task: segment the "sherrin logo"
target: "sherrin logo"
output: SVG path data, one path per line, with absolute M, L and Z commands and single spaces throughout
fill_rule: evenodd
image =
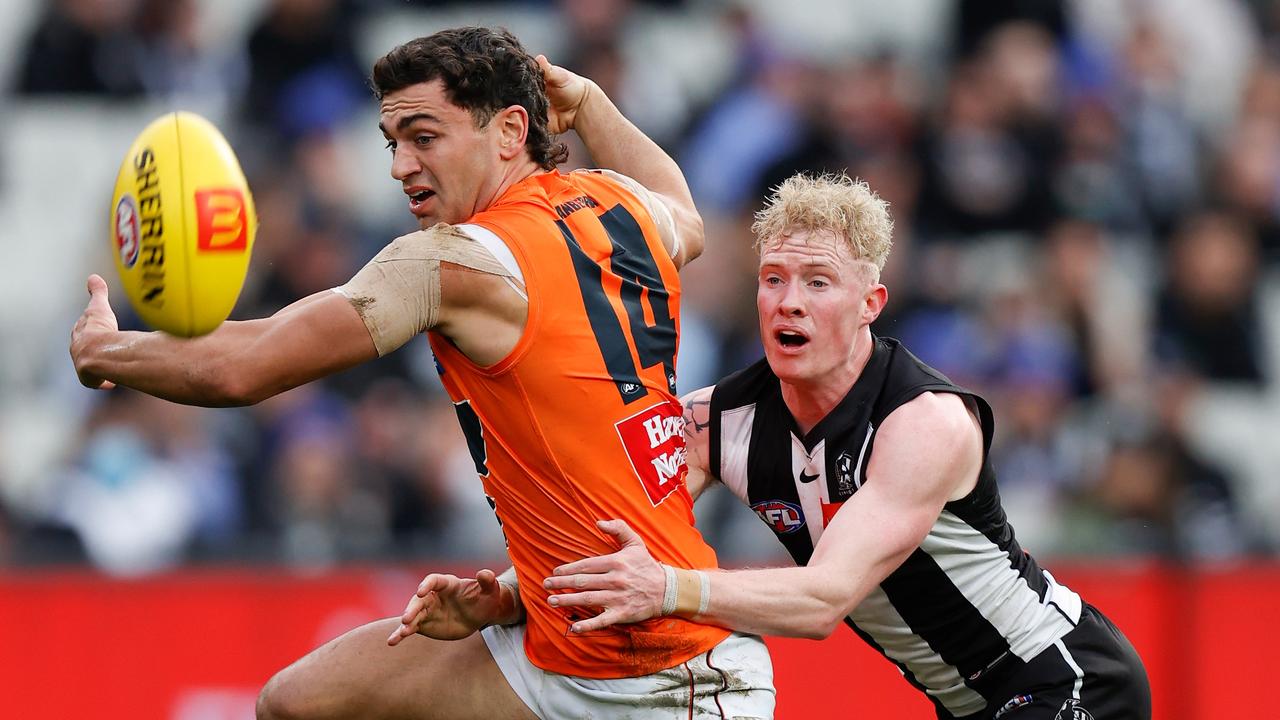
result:
M 136 204 L 131 194 L 125 194 L 120 199 L 115 210 L 114 234 L 116 247 L 122 264 L 125 269 L 131 269 L 135 264 L 139 255 L 139 222 Z
M 779 500 L 768 500 L 759 502 L 751 506 L 753 511 L 778 534 L 790 534 L 800 529 L 805 523 L 803 512 L 799 506 L 791 503 Z
M 194 191 L 198 229 L 197 242 L 197 252 L 224 252 L 243 251 L 247 249 L 248 235 L 247 221 L 244 210 L 244 196 L 238 188 L 214 188 Z
M 126 153 L 117 174 L 111 202 L 104 213 L 110 227 L 104 227 L 102 235 L 116 261 L 122 287 L 141 320 L 155 329 L 187 338 L 210 332 L 226 319 L 239 296 L 248 266 L 257 224 L 253 198 L 231 147 L 214 125 L 189 112 L 169 112 L 155 119 L 140 132 Z

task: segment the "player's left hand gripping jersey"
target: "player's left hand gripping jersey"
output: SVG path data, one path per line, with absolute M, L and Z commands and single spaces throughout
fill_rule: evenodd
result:
M 708 650 L 728 635 L 727 630 L 667 617 L 579 636 L 567 631 L 578 610 L 549 607 L 541 581 L 562 563 L 617 551 L 616 544 L 596 527 L 596 520 L 621 518 L 634 528 L 657 560 L 681 568 L 715 567 L 715 554 L 693 526 L 692 501 L 684 485 L 685 455 L 680 407 L 675 395 L 675 366 L 679 327 L 679 279 L 650 216 L 634 195 L 601 174 L 552 172 L 533 176 L 513 186 L 488 209 L 467 221 L 496 233 L 513 252 L 526 282 L 529 304 L 525 333 L 509 356 L 490 368 L 477 367 L 440 334 L 430 332 L 430 341 L 485 488 L 506 535 L 528 613 L 526 651 L 532 663 L 555 673 L 598 678 L 637 676 L 670 667 Z

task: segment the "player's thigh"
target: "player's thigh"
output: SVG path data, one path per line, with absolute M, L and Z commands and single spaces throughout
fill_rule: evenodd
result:
M 510 688 L 479 633 L 459 641 L 440 641 L 418 636 L 409 637 L 393 648 L 385 642 L 399 620 L 385 619 L 359 627 L 321 646 L 275 675 L 264 687 L 258 702 L 258 720 L 320 720 L 355 717 L 394 720 L 445 718 L 455 720 L 534 717 Z

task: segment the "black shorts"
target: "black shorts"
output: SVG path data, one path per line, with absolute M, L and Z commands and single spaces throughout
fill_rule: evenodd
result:
M 978 683 L 970 684 L 988 700 L 987 708 L 976 714 L 965 716 L 964 720 L 1150 720 L 1152 714 L 1150 688 L 1145 668 L 1133 646 L 1110 620 L 1092 606 L 1085 604 L 1078 625 L 1060 640 L 1026 663 L 1014 657 L 995 668 Z M 940 711 L 938 718 L 953 720 L 953 716 Z

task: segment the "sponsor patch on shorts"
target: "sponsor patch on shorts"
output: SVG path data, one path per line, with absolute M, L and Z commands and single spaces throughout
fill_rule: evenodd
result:
M 993 719 L 997 719 L 1003 716 L 1007 713 L 1018 708 L 1028 705 L 1032 702 L 1032 696 L 1029 694 L 1023 694 L 1013 697 L 1008 701 L 994 714 Z

